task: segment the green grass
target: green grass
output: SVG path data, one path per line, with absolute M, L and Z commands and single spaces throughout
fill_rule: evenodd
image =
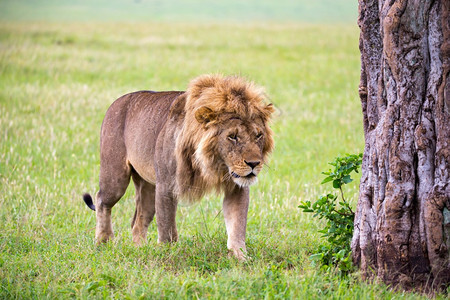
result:
M 265 21 L 270 20 L 283 21 L 290 20 L 290 21 L 339 23 L 356 23 L 358 2 L 354 0 L 279 0 L 275 1 L 269 0 L 217 0 L 211 1 L 197 0 L 94 0 L 1 0 L 0 5 L 0 20 L 67 21 L 159 21 L 163 20 L 168 21 L 186 20 L 198 22 L 202 21 Z
M 326 273 L 312 265 L 308 257 L 320 241 L 317 221 L 297 208 L 301 200 L 314 200 L 326 190 L 319 184 L 323 176 L 319 174 L 336 155 L 363 151 L 363 136 L 361 114 L 357 91 L 359 76 L 358 28 L 347 25 L 251 24 L 129 23 L 20 23 L 2 22 L 0 29 L 0 298 L 145 298 L 274 298 L 313 299 L 320 297 L 351 299 L 396 298 L 416 299 L 419 295 L 391 291 L 387 286 L 362 282 L 357 273 L 344 280 L 332 272 Z M 103 247 L 94 247 L 95 214 L 86 207 L 81 198 L 83 192 L 95 193 L 98 187 L 99 155 L 99 130 L 104 113 L 113 100 L 125 93 L 142 89 L 165 90 L 184 90 L 190 79 L 201 73 L 241 74 L 264 86 L 278 110 L 273 123 L 276 145 L 269 168 L 262 172 L 259 183 L 252 188 L 248 222 L 247 241 L 251 261 L 241 264 L 228 257 L 220 197 L 213 195 L 190 207 L 180 206 L 177 217 L 180 241 L 172 245 L 156 245 L 156 224 L 150 225 L 148 243 L 139 249 L 131 243 L 130 223 L 134 208 L 132 187 L 112 211 L 116 239 Z M 357 195 L 357 185 L 353 184 L 348 192 L 354 206 Z

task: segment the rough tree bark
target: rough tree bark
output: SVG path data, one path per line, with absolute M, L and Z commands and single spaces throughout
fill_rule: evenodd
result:
M 450 107 L 450 0 L 359 0 L 359 15 L 361 63 L 361 75 L 359 91 L 364 119 L 365 146 L 359 195 L 352 246 L 353 260 L 361 269 L 365 277 L 375 276 L 387 283 L 408 288 L 423 284 L 434 287 L 448 286 L 450 279 Z

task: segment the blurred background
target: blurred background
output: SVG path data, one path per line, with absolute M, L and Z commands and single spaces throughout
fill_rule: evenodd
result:
M 322 23 L 356 23 L 357 11 L 358 4 L 356 0 L 260 0 L 214 0 L 210 1 L 202 0 L 99 0 L 92 1 L 85 0 L 0 0 L 0 20 L 41 21 L 127 21 L 224 21 L 242 22 L 257 21 L 288 21 Z

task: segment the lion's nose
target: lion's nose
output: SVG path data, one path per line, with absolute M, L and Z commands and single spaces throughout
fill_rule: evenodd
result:
M 248 161 L 244 160 L 245 163 L 253 169 L 260 164 L 260 161 Z

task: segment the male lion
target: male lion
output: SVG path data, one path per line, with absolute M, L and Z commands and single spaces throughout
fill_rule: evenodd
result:
M 203 75 L 191 81 L 186 92 L 161 92 L 143 91 L 127 94 L 116 100 L 107 111 L 101 128 L 100 149 L 100 186 L 95 206 L 89 193 L 83 196 L 85 202 L 91 209 L 96 210 L 96 242 L 103 242 L 113 237 L 111 209 L 125 193 L 131 177 L 136 187 L 136 208 L 132 223 L 132 234 L 134 243 L 139 244 L 145 241 L 148 227 L 155 214 L 158 231 L 158 242 L 172 242 L 178 239 L 175 219 L 178 200 L 196 201 L 209 191 L 224 192 L 223 210 L 228 237 L 227 246 L 238 259 L 246 259 L 245 235 L 249 198 L 249 186 L 257 182 L 257 177 L 274 145 L 271 131 L 268 125 L 273 108 L 272 104 L 264 104 L 265 97 L 262 89 L 238 77 L 223 77 L 219 75 Z

